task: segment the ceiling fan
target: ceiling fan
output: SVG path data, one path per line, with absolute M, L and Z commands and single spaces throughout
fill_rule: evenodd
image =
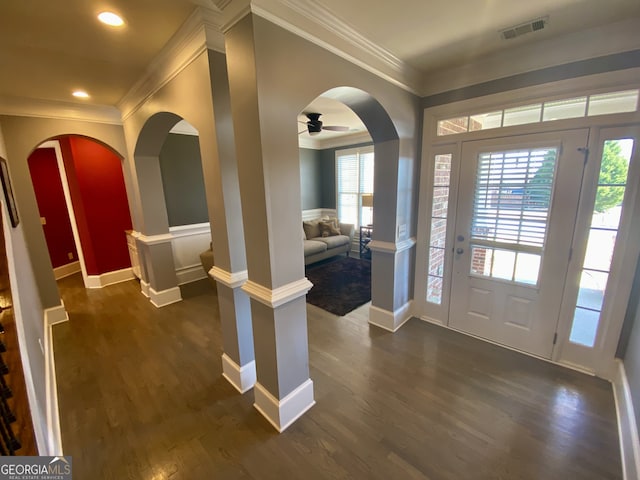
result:
M 301 134 L 307 131 L 311 135 L 315 135 L 319 133 L 323 130 L 336 131 L 349 131 L 349 126 L 323 126 L 323 122 L 318 118 L 323 114 L 317 113 L 304 113 L 309 120 L 306 122 L 298 122 L 307 125 L 307 130 L 304 130 L 298 133 Z

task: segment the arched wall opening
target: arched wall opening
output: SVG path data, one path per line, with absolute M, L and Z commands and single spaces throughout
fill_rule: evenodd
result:
M 122 157 L 107 145 L 88 137 L 77 135 L 62 135 L 41 143 L 29 156 L 27 161 L 45 239 L 56 279 L 81 271 L 85 287 L 96 288 L 133 278 L 125 233 L 131 230 L 132 224 L 122 165 Z
M 332 133 L 332 137 L 324 143 L 329 148 L 321 149 L 316 158 L 316 168 L 309 168 L 309 155 L 301 150 L 301 188 L 303 208 L 303 227 L 307 238 L 309 232 L 321 233 L 319 228 L 309 225 L 312 217 L 337 217 L 344 234 L 346 224 L 354 224 L 355 229 L 349 254 L 377 263 L 370 248 L 375 246 L 372 240 L 379 237 L 374 229 L 374 214 L 386 219 L 376 227 L 382 229 L 389 226 L 388 217 L 395 218 L 399 157 L 399 139 L 397 131 L 389 115 L 381 104 L 370 94 L 358 88 L 342 86 L 325 91 L 302 110 L 306 113 L 317 105 L 324 106 L 318 99 L 324 99 L 324 104 L 329 111 L 333 101 L 345 107 L 356 117 L 355 121 L 346 116 L 325 116 L 322 127 L 326 124 L 339 130 L 345 126 L 350 128 L 344 133 Z M 320 195 L 322 203 L 321 208 L 310 211 L 304 208 L 308 188 L 314 186 L 307 176 L 308 171 L 320 174 Z M 304 240 L 305 264 L 333 256 L 331 248 L 314 253 L 309 237 Z M 364 279 L 370 284 L 371 280 L 370 269 L 362 269 L 354 262 Z M 380 296 L 391 293 L 380 287 L 374 294 L 379 302 Z M 362 299 L 348 298 L 357 304 L 365 299 L 367 292 L 362 292 Z M 344 308 L 336 308 L 337 313 L 353 307 L 347 304 Z M 323 131 L 310 137 L 316 139 L 323 135 Z M 395 221 L 390 232 L 395 239 Z M 311 292 L 308 297 L 314 301 L 315 293 Z M 343 173 L 339 163 L 345 163 Z M 336 248 L 333 253 L 345 253 Z M 344 157 L 339 156 L 341 151 L 345 152 Z M 383 301 L 393 302 L 391 297 Z M 345 125 L 340 124 L 340 119 L 344 120 Z M 316 140 L 315 144 L 324 144 Z M 335 239 L 328 239 L 335 244 Z
M 213 266 L 213 255 L 211 251 L 211 231 L 206 196 L 198 131 L 187 121 L 178 115 L 167 112 L 159 112 L 147 119 L 139 134 L 134 153 L 134 161 L 140 197 L 141 223 L 136 242 L 143 293 L 151 297 L 154 304 L 161 306 L 181 299 L 179 286 L 206 278 L 208 270 Z M 167 293 L 159 295 L 163 290 Z
M 344 103 L 330 96 L 334 91 L 330 90 L 313 99 L 298 116 L 298 135 L 300 150 L 300 175 L 303 230 L 305 234 L 303 241 L 305 274 L 315 286 L 307 295 L 307 302 L 321 307 L 330 312 L 341 316 L 371 301 L 371 254 L 370 245 L 373 233 L 373 217 L 375 146 L 366 126 L 360 117 Z

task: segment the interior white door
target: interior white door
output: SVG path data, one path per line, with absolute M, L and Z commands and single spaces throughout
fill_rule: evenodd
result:
M 576 130 L 463 143 L 457 208 L 449 324 L 453 328 L 542 357 L 551 358 L 570 253 L 584 167 L 588 129 Z

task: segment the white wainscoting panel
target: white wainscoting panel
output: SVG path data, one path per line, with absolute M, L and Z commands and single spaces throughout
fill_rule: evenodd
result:
M 202 223 L 189 225 L 170 227 L 170 234 L 172 238 L 172 244 L 176 273 L 178 277 L 178 283 L 183 284 L 207 278 L 207 274 L 202 267 L 199 255 L 210 247 L 211 239 L 210 223 Z

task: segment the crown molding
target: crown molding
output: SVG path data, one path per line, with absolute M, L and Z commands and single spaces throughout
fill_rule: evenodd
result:
M 0 115 L 6 115 L 79 121 L 121 125 L 122 123 L 120 112 L 116 107 L 103 105 L 92 105 L 50 100 L 16 97 L 0 97 Z
M 359 132 L 352 134 L 336 136 L 325 139 L 320 139 L 304 137 L 299 138 L 299 148 L 305 148 L 319 150 L 342 147 L 365 143 L 372 143 L 373 141 L 369 133 L 365 131 L 366 132 Z
M 223 22 L 222 31 L 226 32 L 249 13 L 253 13 L 297 35 L 394 84 L 412 93 L 417 94 L 421 85 L 421 73 L 387 50 L 376 44 L 358 32 L 330 11 L 311 0 L 240 0 L 229 3 L 223 11 Z
M 208 49 L 224 52 L 224 38 L 220 28 L 222 21 L 222 15 L 220 11 L 199 7 L 197 7 L 149 65 L 143 75 L 133 86 L 118 103 L 118 107 L 122 113 L 122 119 L 126 120 L 132 115 L 150 98 Z

